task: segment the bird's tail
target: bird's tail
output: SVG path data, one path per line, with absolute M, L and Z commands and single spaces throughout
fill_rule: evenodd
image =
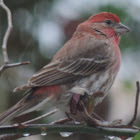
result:
M 1 125 L 6 122 L 11 120 L 15 117 L 21 115 L 23 111 L 24 112 L 27 108 L 28 106 L 29 108 L 28 103 L 26 103 L 27 98 L 31 95 L 29 94 L 25 96 L 25 97 L 12 107 L 6 111 L 4 113 L 0 114 L 0 125 Z M 27 91 L 30 93 L 31 93 L 31 91 Z
M 16 116 L 19 114 L 21 109 L 20 110 L 20 106 L 16 106 L 18 105 L 14 106 L 5 112 L 0 115 L 0 125 L 1 125 L 6 122 L 11 120 Z

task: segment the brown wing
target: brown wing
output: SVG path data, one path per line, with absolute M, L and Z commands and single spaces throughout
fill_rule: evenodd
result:
M 71 45 L 71 41 L 68 42 L 66 46 L 67 47 L 63 46 L 64 51 L 60 50 L 56 55 L 50 64 L 49 64 L 33 75 L 26 85 L 23 86 L 15 89 L 14 91 L 16 92 L 16 91 L 29 88 L 43 86 L 47 86 L 52 85 L 69 83 L 70 81 L 74 81 L 78 79 L 98 72 L 105 69 L 109 66 L 110 62 L 110 57 L 107 52 L 108 52 L 107 48 L 108 48 L 107 44 L 105 44 L 105 42 L 100 41 L 100 44 L 96 42 L 98 42 L 98 41 L 94 39 L 94 40 L 90 45 L 86 46 L 88 40 L 83 42 L 82 44 L 85 49 L 84 48 L 82 53 L 82 51 L 79 52 L 81 53 L 77 55 L 76 53 L 72 52 L 73 50 L 76 51 L 75 49 L 75 45 L 74 48 L 72 43 Z M 66 56 L 66 58 L 60 59 L 59 56 Z M 78 40 L 75 41 L 74 45 L 77 44 Z M 65 52 L 68 50 L 70 52 Z M 62 53 L 66 53 L 65 55 Z M 71 49 L 68 48 L 71 47 Z
M 74 61 L 72 61 L 66 62 L 68 61 L 57 62 L 47 66 L 37 73 L 33 75 L 31 79 L 29 81 L 28 85 L 29 87 L 42 86 L 52 85 L 68 83 L 68 82 L 77 80 L 77 78 L 87 76 L 105 69 L 108 65 L 108 63 L 109 59 L 105 58 L 103 58 L 99 60 L 99 56 L 97 61 L 97 59 L 91 59 L 81 58 Z

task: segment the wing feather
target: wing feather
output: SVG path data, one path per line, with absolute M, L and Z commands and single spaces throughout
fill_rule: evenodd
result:
M 51 63 L 42 68 L 41 70 L 36 73 L 29 79 L 28 83 L 20 88 L 20 87 L 15 90 L 16 91 L 23 89 L 35 87 L 52 85 L 69 83 L 71 81 L 75 82 L 74 81 L 83 77 L 85 77 L 92 74 L 97 73 L 103 70 L 104 70 L 110 66 L 110 57 L 111 53 L 109 44 L 106 43 L 106 41 L 100 41 L 94 38 L 89 38 L 90 40 L 90 41 L 85 38 L 83 40 L 82 38 L 83 43 L 82 44 L 82 48 L 86 48 L 79 51 L 79 54 L 74 53 L 75 49 L 79 49 L 79 48 L 72 45 L 78 45 L 77 41 L 82 41 L 80 40 L 82 39 L 70 41 L 72 40 L 72 39 L 62 48 L 66 50 L 65 51 L 61 49 L 55 56 Z M 72 47 L 71 50 L 67 48 Z M 89 43 L 92 39 L 92 43 Z M 110 51 L 110 54 L 107 52 Z M 65 53 L 67 54 L 62 54 Z
M 48 65 L 48 67 L 44 67 L 41 71 L 41 74 L 39 74 L 39 71 L 37 74 L 33 75 L 33 77 L 29 80 L 29 84 L 31 84 L 31 86 L 44 86 L 57 84 L 61 84 L 76 80 L 76 78 L 90 75 L 91 74 L 95 73 L 106 68 L 109 60 L 104 58 L 100 60 L 97 61 L 96 59 L 87 59 L 81 58 L 74 61 L 60 61 L 56 66 L 55 62 L 52 69 L 52 64 L 50 69 Z

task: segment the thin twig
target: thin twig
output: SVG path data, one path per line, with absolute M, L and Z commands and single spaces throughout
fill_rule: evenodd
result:
M 62 118 L 64 119 L 60 119 L 56 121 L 50 123 L 50 125 L 59 124 L 64 124 L 70 121 L 70 119 L 68 118 Z
M 54 110 L 40 116 L 31 120 L 29 120 L 25 122 L 21 123 L 23 125 L 31 123 L 44 118 L 49 116 L 57 112 L 58 110 L 59 109 L 54 109 Z
M 8 26 L 5 34 L 3 40 L 2 46 L 4 59 L 4 63 L 8 63 L 9 61 L 7 51 L 7 47 L 8 39 L 13 27 L 12 22 L 12 15 L 10 9 L 5 5 L 3 0 L 0 0 L 0 6 L 6 11 L 7 15 Z
M 92 117 L 93 117 L 101 121 L 106 121 L 103 119 L 94 112 L 92 112 Z
M 6 30 L 5 34 L 3 38 L 2 47 L 4 60 L 3 64 L 0 68 L 0 74 L 1 76 L 2 72 L 8 68 L 15 67 L 27 64 L 31 63 L 29 62 L 23 62 L 13 63 L 9 63 L 9 60 L 7 50 L 8 39 L 13 27 L 12 22 L 12 15 L 10 10 L 5 4 L 3 0 L 0 0 L 0 6 L 6 11 L 7 17 L 8 26 Z
M 134 114 L 131 120 L 128 124 L 130 126 L 132 126 L 133 125 L 135 120 L 136 120 L 138 109 L 139 97 L 140 89 L 140 85 L 138 81 L 136 83 L 137 90 L 136 93 L 135 105 Z
M 84 103 L 81 101 L 80 100 L 80 104 L 83 108 L 84 112 L 86 116 L 85 120 L 86 118 L 86 122 L 87 120 L 90 124 L 91 125 L 92 123 L 92 126 L 97 126 L 99 122 L 100 121 L 96 119 L 89 115 L 89 114 L 85 106 L 84 107 Z
M 20 62 L 8 64 L 8 62 L 6 65 L 6 63 L 1 66 L 0 69 L 0 75 L 1 75 L 3 71 L 9 68 L 15 67 L 23 65 L 26 65 L 30 63 L 31 62 L 27 61 L 25 62 Z

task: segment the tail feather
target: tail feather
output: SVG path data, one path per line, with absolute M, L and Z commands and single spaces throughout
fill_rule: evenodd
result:
M 18 106 L 16 105 L 14 106 L 5 112 L 0 115 L 0 125 L 1 125 L 6 122 L 11 120 L 20 113 L 21 107 L 22 106 Z
M 6 111 L 4 113 L 0 114 L 0 125 L 4 124 L 6 122 L 11 120 L 15 117 L 21 115 L 30 105 L 27 101 L 28 98 L 32 92 L 32 90 L 29 90 L 27 95 L 16 104 L 12 107 Z
M 24 98 L 23 98 L 16 104 L 8 110 L 5 112 L 1 114 L 0 115 L 0 125 L 1 125 L 6 122 L 11 120 L 15 117 L 31 112 L 36 110 L 36 111 L 40 109 L 43 106 L 47 106 L 46 104 L 50 102 L 53 97 L 54 96 L 49 97 L 47 93 L 46 94 L 36 94 L 36 92 L 38 93 L 38 90 L 35 88 L 31 89 L 30 89 L 26 92 L 24 93 L 26 94 Z

